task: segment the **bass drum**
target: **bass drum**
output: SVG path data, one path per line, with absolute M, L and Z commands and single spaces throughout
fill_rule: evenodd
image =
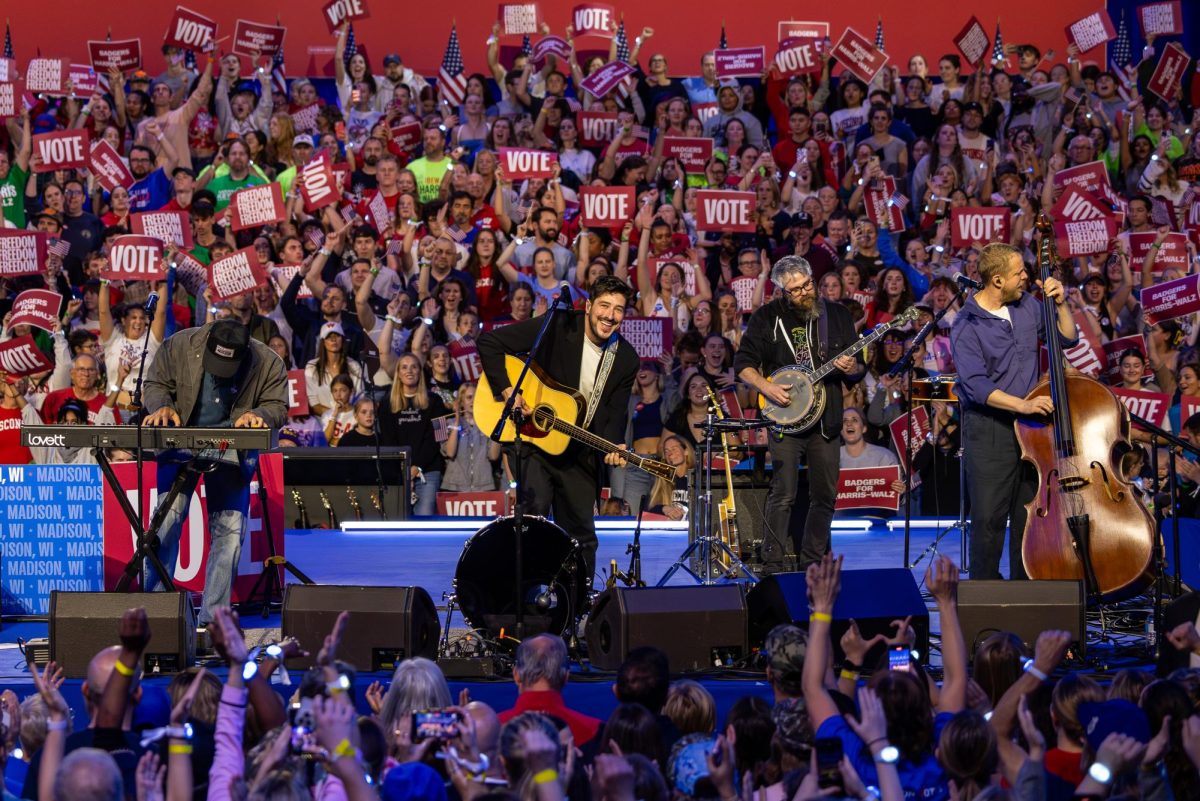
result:
M 584 611 L 589 586 L 583 580 L 583 563 L 578 544 L 559 527 L 544 518 L 526 515 L 521 564 L 522 569 L 521 592 L 526 636 L 547 633 L 562 635 L 572 620 Z M 513 630 L 516 618 L 516 541 L 514 517 L 501 517 L 479 530 L 466 544 L 456 567 L 454 587 L 458 605 L 466 622 L 474 629 L 484 631 L 498 639 L 501 629 Z

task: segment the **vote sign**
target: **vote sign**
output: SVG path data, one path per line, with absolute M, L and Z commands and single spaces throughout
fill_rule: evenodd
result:
M 6 373 L 9 378 L 20 378 L 26 376 L 48 371 L 53 368 L 53 364 L 37 346 L 32 336 L 26 335 L 11 339 L 0 344 L 0 370 Z
M 558 164 L 556 152 L 522 148 L 502 148 L 498 149 L 505 180 L 514 180 L 534 178 L 550 178 L 554 173 L 554 169 Z
M 953 247 L 968 247 L 975 243 L 1005 242 L 1009 240 L 1011 211 L 1006 207 L 964 207 L 951 209 L 951 230 Z
M 581 144 L 586 147 L 601 147 L 610 143 L 615 138 L 617 126 L 618 114 L 613 112 L 580 111 L 576 118 Z
M 775 65 L 783 77 L 819 74 L 822 68 L 820 54 L 823 38 L 816 36 L 793 36 L 780 41 L 775 59 Z
M 294 369 L 287 372 L 287 388 L 288 416 L 293 418 L 309 415 L 309 406 L 307 396 L 305 369 Z
M 322 15 L 330 33 L 336 33 L 339 27 L 344 23 L 364 19 L 369 16 L 367 8 L 366 0 L 333 0 L 322 7 Z
M 755 192 L 745 192 L 718 190 L 699 190 L 696 197 L 696 228 L 701 231 L 742 232 L 752 233 L 756 231 L 756 221 L 753 213 L 756 197 Z
M 33 150 L 41 162 L 35 165 L 35 172 L 50 172 L 62 169 L 73 169 L 87 166 L 90 151 L 88 145 L 89 137 L 86 129 L 74 129 L 72 130 L 33 135 Z
M 616 20 L 614 6 L 598 3 L 586 3 L 575 6 L 572 12 L 574 36 L 592 35 L 612 39 L 612 23 Z
M 580 213 L 580 222 L 585 227 L 619 228 L 632 219 L 636 209 L 636 187 L 596 187 L 586 186 L 581 188 L 579 193 Z
M 217 25 L 215 21 L 182 6 L 177 6 L 164 38 L 164 44 L 188 50 L 201 51 L 216 37 Z
M 300 169 L 298 179 L 306 214 L 312 214 L 318 210 L 338 201 L 341 197 L 341 193 L 336 183 L 327 153 L 323 152 L 315 157 Z
M 124 235 L 116 238 L 110 249 L 107 267 L 102 271 L 100 277 L 109 280 L 138 280 L 161 281 L 166 279 L 166 271 L 162 258 L 164 249 L 162 240 L 154 236 L 136 235 Z

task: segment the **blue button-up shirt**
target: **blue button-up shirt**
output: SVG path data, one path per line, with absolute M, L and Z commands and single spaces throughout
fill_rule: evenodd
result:
M 964 401 L 972 405 L 982 407 L 991 393 L 997 389 L 1020 398 L 1027 396 L 1037 383 L 1041 375 L 1039 345 L 1045 338 L 1043 304 L 1026 291 L 1018 300 L 1007 305 L 1011 323 L 979 306 L 974 297 L 968 300 L 951 328 L 951 346 L 958 377 L 957 392 Z M 1068 347 L 1078 342 L 1078 336 L 1061 344 Z

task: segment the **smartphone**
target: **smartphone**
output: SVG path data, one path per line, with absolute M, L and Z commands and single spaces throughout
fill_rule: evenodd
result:
M 910 671 L 910 654 L 908 649 L 903 646 L 895 646 L 889 650 L 889 670 L 894 671 Z
M 353 89 L 351 93 L 351 99 L 352 103 L 356 104 L 360 102 L 361 96 L 361 92 L 357 89 Z
M 461 719 L 458 713 L 452 711 L 437 709 L 413 711 L 412 716 L 412 737 L 411 741 L 415 744 L 430 739 L 443 740 L 451 740 L 458 736 Z
M 338 141 L 344 141 L 346 137 L 346 127 L 344 122 L 340 121 L 335 124 L 335 135 Z
M 832 788 L 844 789 L 840 763 L 843 757 L 843 744 L 840 738 L 817 738 L 815 744 L 817 754 L 818 784 L 819 789 Z

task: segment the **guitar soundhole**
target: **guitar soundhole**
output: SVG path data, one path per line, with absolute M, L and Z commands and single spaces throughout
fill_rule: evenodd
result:
M 555 421 L 556 417 L 554 409 L 550 406 L 546 405 L 535 406 L 533 411 L 532 420 L 535 427 L 540 431 L 544 433 L 550 431 Z

